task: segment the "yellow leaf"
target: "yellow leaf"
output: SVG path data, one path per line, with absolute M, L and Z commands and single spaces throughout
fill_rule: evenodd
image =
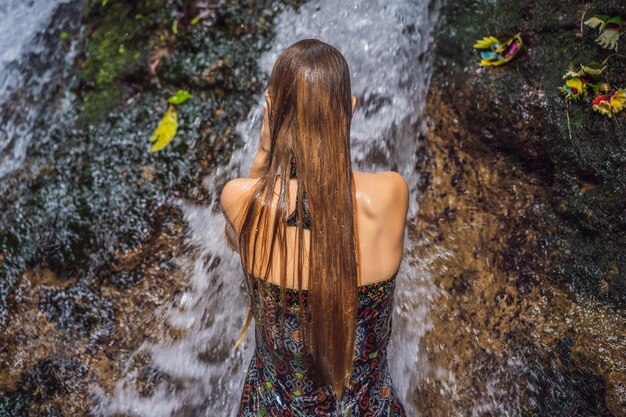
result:
M 155 142 L 149 152 L 155 152 L 162 149 L 169 144 L 176 134 L 177 128 L 177 114 L 173 105 L 169 105 L 168 109 L 150 139 L 151 142 Z
M 613 113 L 616 113 L 622 110 L 626 104 L 626 90 L 620 88 L 611 96 L 610 103 Z
M 573 79 L 569 79 L 566 81 L 566 85 L 572 89 L 576 94 L 582 92 L 583 90 L 583 83 L 581 79 L 579 78 L 571 78 Z
M 493 47 L 494 47 L 494 49 L 501 45 L 500 44 L 498 40 L 498 39 L 492 36 L 488 36 L 481 39 L 477 41 L 476 42 L 473 46 L 474 48 L 479 49 L 489 49 Z

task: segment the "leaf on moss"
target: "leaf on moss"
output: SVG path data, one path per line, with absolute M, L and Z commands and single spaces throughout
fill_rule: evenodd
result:
M 509 62 L 523 50 L 524 44 L 520 33 L 518 33 L 501 44 L 497 38 L 492 36 L 484 37 L 476 42 L 473 46 L 476 49 L 483 50 L 480 54 L 481 57 L 480 66 L 498 66 L 503 65 Z
M 176 105 L 181 104 L 188 100 L 188 99 L 192 97 L 192 94 L 185 90 L 179 89 L 176 93 L 176 94 L 168 98 L 168 102 Z
M 149 152 L 155 152 L 161 150 L 170 143 L 176 134 L 177 128 L 177 114 L 174 105 L 169 105 L 168 109 L 150 139 L 151 142 L 154 142 Z
M 598 68 L 594 66 L 588 65 L 590 66 L 582 65 L 581 63 L 581 69 L 587 74 L 593 76 L 597 76 L 601 74 L 604 71 L 605 67 L 602 67 Z
M 618 89 L 608 96 L 604 95 L 598 95 L 594 100 L 592 104 L 593 110 L 598 112 L 610 118 L 615 114 L 619 112 L 624 108 L 624 104 L 626 100 L 626 96 L 623 89 Z
M 598 28 L 600 33 L 603 31 L 606 24 L 606 21 L 602 19 L 597 16 L 594 16 L 584 22 L 584 24 L 592 28 Z
M 588 26 L 598 29 L 598 36 L 595 41 L 605 49 L 617 50 L 618 41 L 621 35 L 622 25 L 622 20 L 620 16 L 611 17 L 611 16 L 597 15 L 592 17 L 584 22 Z
M 604 87 L 608 84 L 601 82 L 597 82 L 593 83 L 589 83 L 588 86 L 592 89 L 594 96 L 598 96 L 605 88 Z
M 480 49 L 489 49 L 496 50 L 500 45 L 500 43 L 498 39 L 492 36 L 487 36 L 489 37 L 484 37 L 474 43 L 473 48 Z
M 557 88 L 562 92 L 566 99 L 571 100 L 578 100 L 582 97 L 587 97 L 588 92 L 587 89 L 587 80 L 583 78 L 574 77 L 574 78 L 567 79 L 565 85 Z
M 570 63 L 570 66 L 563 76 L 563 79 L 586 77 L 595 78 L 602 74 L 602 73 L 606 68 L 606 66 L 601 66 L 603 65 L 594 61 L 587 65 L 581 64 L 577 67 Z
M 621 24 L 623 21 L 621 17 L 619 16 L 614 16 L 616 17 L 609 18 L 607 21 L 607 23 L 613 23 L 621 25 Z
M 610 98 L 610 104 L 614 114 L 624 109 L 626 102 L 626 89 L 620 88 L 613 93 Z
M 617 44 L 621 34 L 618 28 L 607 27 L 607 29 L 602 32 L 596 39 L 596 42 L 601 46 L 606 49 L 617 50 Z

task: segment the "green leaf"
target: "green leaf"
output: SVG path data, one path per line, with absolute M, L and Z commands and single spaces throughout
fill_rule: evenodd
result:
M 63 31 L 63 32 L 60 33 L 60 37 L 59 35 L 61 41 L 65 42 L 69 40 L 70 40 L 70 36 L 68 32 Z
M 622 22 L 622 18 L 620 16 L 616 16 L 607 20 L 606 23 L 613 23 L 617 24 L 621 26 Z
M 177 115 L 174 106 L 171 104 L 150 139 L 150 141 L 154 143 L 149 152 L 155 152 L 160 150 L 169 144 L 176 134 L 177 128 Z
M 595 97 L 596 96 L 600 93 L 600 90 L 603 84 L 602 82 L 597 82 L 595 83 L 589 83 L 589 85 L 591 88 Z
M 106 6 L 109 0 L 102 0 L 102 1 L 101 3 L 103 7 Z
M 191 19 L 190 23 L 192 24 L 190 25 L 194 25 L 198 23 L 200 19 L 200 15 L 198 15 Z
M 176 105 L 181 104 L 188 100 L 188 99 L 192 97 L 192 94 L 185 90 L 180 89 L 176 92 L 177 93 L 169 98 L 168 97 L 168 102 Z
M 605 22 L 609 21 L 611 18 L 611 16 L 605 15 L 596 15 L 593 17 L 595 17 Z
M 177 19 L 173 21 L 172 26 L 172 31 L 174 34 L 178 34 L 178 19 Z
M 599 75 L 603 72 L 605 68 L 600 65 L 597 65 L 593 63 L 587 65 L 580 64 L 581 69 L 584 73 L 585 74 L 594 77 Z

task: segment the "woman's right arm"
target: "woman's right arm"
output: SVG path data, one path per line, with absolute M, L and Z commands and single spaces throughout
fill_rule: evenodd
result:
M 267 106 L 264 104 L 264 117 L 262 125 L 258 151 L 253 160 L 252 166 L 248 178 L 259 178 L 264 176 L 268 173 L 270 164 L 270 145 L 269 124 L 269 120 Z
M 260 178 L 266 175 L 269 171 L 269 152 L 265 150 L 260 146 L 253 160 L 252 166 L 248 177 L 253 179 Z
M 245 203 L 250 196 L 257 182 L 246 178 L 236 178 L 227 182 L 223 188 L 220 197 L 220 203 L 222 211 L 226 221 L 225 229 L 225 233 L 229 246 L 234 250 L 239 252 L 239 238 L 243 221 L 242 217 Z
M 223 215 L 226 221 L 224 231 L 228 245 L 234 251 L 239 252 L 238 235 L 237 229 L 233 223 L 239 216 L 239 209 L 238 204 L 241 194 L 241 179 L 235 179 L 229 181 L 222 190 L 220 197 L 220 203 Z

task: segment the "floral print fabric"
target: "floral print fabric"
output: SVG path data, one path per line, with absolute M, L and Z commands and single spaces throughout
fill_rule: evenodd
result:
M 278 416 L 285 417 L 328 416 L 372 417 L 393 416 L 405 416 L 404 409 L 394 394 L 387 361 L 387 347 L 391 331 L 392 302 L 395 285 L 395 274 L 391 279 L 359 287 L 359 302 L 354 359 L 349 382 L 341 402 L 337 401 L 330 386 L 316 386 L 310 375 L 311 358 L 304 353 L 300 328 L 299 292 L 294 289 L 285 289 L 287 308 L 284 324 L 284 337 L 286 352 L 281 349 L 280 339 L 283 335 L 281 328 L 281 287 L 253 277 L 255 331 L 256 347 L 249 365 L 238 411 L 239 417 L 250 417 Z M 265 305 L 263 317 L 259 317 L 261 296 Z M 307 291 L 303 290 L 303 299 L 305 306 Z

